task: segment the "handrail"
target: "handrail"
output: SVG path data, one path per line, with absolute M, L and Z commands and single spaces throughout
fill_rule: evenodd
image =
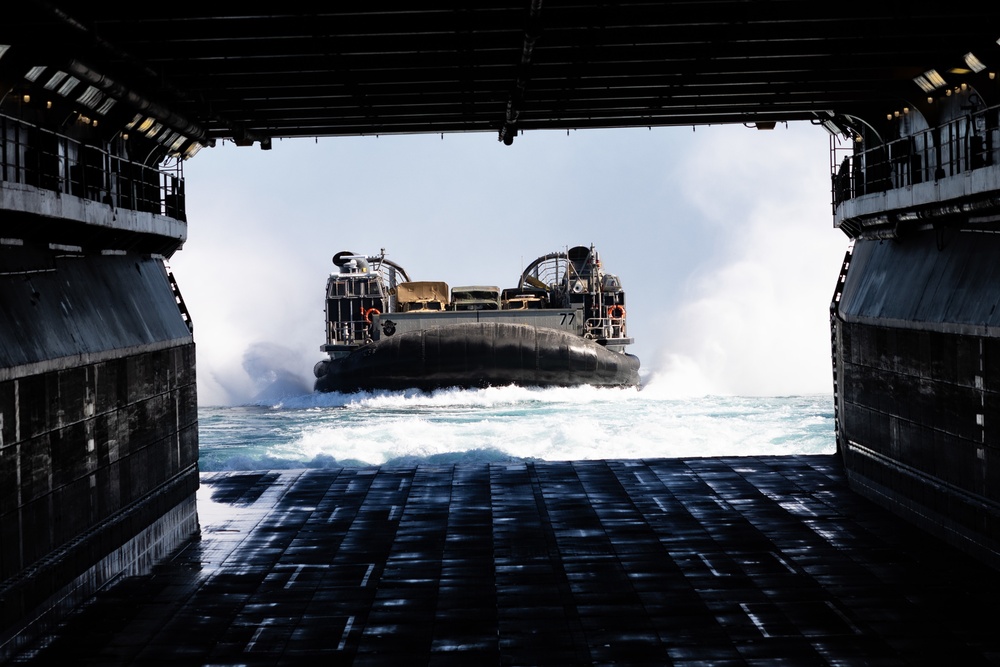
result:
M 184 221 L 186 216 L 182 162 L 178 160 L 171 172 L 148 166 L 127 157 L 128 142 L 120 139 L 117 145 L 108 144 L 103 148 L 81 142 L 66 136 L 0 113 L 0 181 L 25 185 L 66 195 L 103 202 L 116 208 L 152 213 Z
M 841 160 L 837 159 L 836 151 L 841 150 L 831 144 L 831 157 L 833 206 L 857 197 L 942 179 L 987 166 L 1000 163 L 1000 106 L 993 106 L 976 111 L 931 128 L 860 150 L 855 150 Z

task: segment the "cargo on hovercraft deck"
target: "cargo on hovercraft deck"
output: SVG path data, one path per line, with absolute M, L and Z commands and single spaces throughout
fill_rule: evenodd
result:
M 626 333 L 625 293 L 617 276 L 604 272 L 595 247 L 578 246 L 536 258 L 522 273 L 516 287 L 505 289 L 484 284 L 449 288 L 446 282 L 411 281 L 404 268 L 386 258 L 384 250 L 377 256 L 364 256 L 349 252 L 338 252 L 332 259 L 338 270 L 329 276 L 326 297 L 326 343 L 320 347 L 329 357 L 315 364 L 316 391 L 396 390 L 514 385 L 547 387 L 585 385 L 622 387 L 639 385 L 639 360 L 624 349 L 634 341 Z

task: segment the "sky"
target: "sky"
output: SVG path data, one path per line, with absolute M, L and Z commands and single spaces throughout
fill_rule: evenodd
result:
M 492 133 L 475 133 L 275 140 L 271 151 L 225 143 L 203 150 L 184 164 L 188 226 L 187 243 L 168 260 L 193 320 L 200 405 L 240 405 L 266 395 L 312 391 L 312 366 L 323 357 L 325 284 L 339 250 L 376 255 L 382 249 L 415 280 L 441 280 L 449 284 L 515 285 L 523 267 L 540 255 L 578 245 L 596 246 L 606 270 L 619 276 L 626 292 L 629 334 L 637 341 L 628 350 L 640 358 L 645 387 L 676 395 L 782 396 L 832 392 L 829 304 L 849 240 L 833 223 L 830 187 L 829 134 L 805 121 L 762 132 L 744 125 L 524 132 L 508 147 Z

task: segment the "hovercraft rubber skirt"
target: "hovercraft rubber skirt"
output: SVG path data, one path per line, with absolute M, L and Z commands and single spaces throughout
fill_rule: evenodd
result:
M 585 385 L 619 387 L 639 385 L 639 359 L 633 355 L 611 351 L 597 343 L 565 331 L 525 324 L 475 322 L 455 324 L 396 334 L 361 347 L 341 359 L 325 362 L 317 367 L 316 391 L 400 390 L 413 388 L 427 390 L 447 387 L 526 386 L 570 386 Z

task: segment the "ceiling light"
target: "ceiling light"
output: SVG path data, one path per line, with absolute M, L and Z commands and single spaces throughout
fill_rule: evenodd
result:
M 977 73 L 982 71 L 987 67 L 972 53 L 970 52 L 964 55 L 964 61 L 972 71 Z
M 66 79 L 59 88 L 57 92 L 64 97 L 69 95 L 69 94 L 76 86 L 79 82 L 79 80 L 71 76 L 67 76 Z
M 55 90 L 69 74 L 61 71 L 56 71 L 44 85 L 45 88 L 49 90 Z
M 913 79 L 916 84 L 926 93 L 932 92 L 934 90 L 947 84 L 942 76 L 935 70 L 931 69 Z
M 836 136 L 842 133 L 842 131 L 838 125 L 831 119 L 825 119 L 820 123 L 827 131 L 830 135 Z
M 44 71 L 46 68 L 43 66 L 35 66 L 30 69 L 25 75 L 25 79 L 30 81 L 35 82 L 38 78 Z
M 91 109 L 95 109 L 98 104 L 102 99 L 103 95 L 97 88 L 88 85 L 84 91 L 77 97 L 77 102 L 83 104 Z

